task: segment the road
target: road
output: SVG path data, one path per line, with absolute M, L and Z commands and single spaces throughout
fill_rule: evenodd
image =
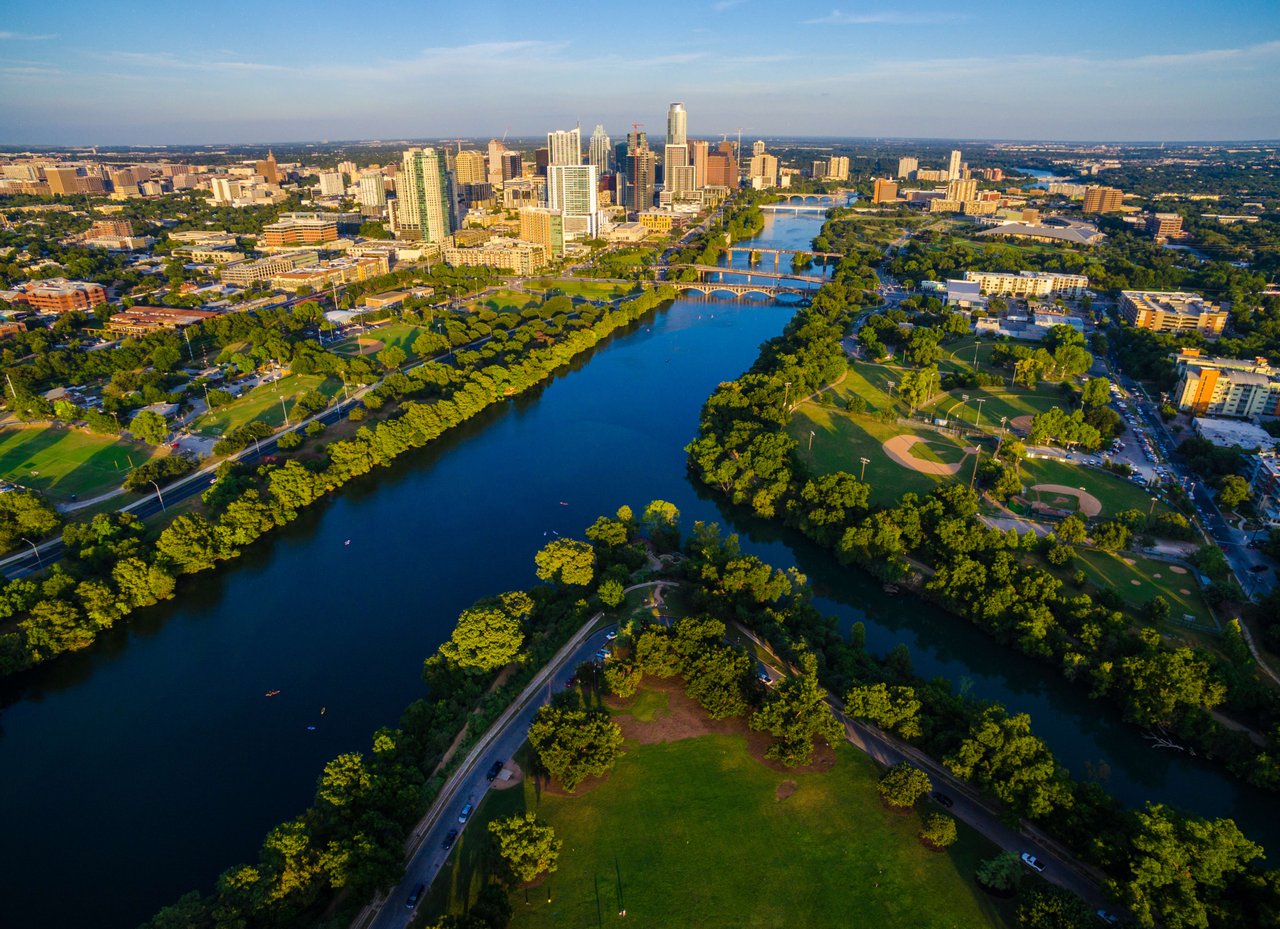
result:
M 537 710 L 548 702 L 552 694 L 566 685 L 579 665 L 590 660 L 606 643 L 607 635 L 616 628 L 610 625 L 594 629 L 604 614 L 596 614 L 561 649 L 490 728 L 450 777 L 414 831 L 408 851 L 410 856 L 403 879 L 382 898 L 363 910 L 352 923 L 352 929 L 402 929 L 413 919 L 414 911 L 405 904 L 412 890 L 423 883 L 429 887 L 448 859 L 449 853 L 442 847 L 446 834 L 453 829 L 464 830 L 467 826 L 458 822 L 458 813 L 467 802 L 479 803 L 491 785 L 484 777 L 493 761 L 511 759 L 526 740 L 528 729 Z M 627 591 L 667 585 L 668 581 L 653 581 L 627 587 Z

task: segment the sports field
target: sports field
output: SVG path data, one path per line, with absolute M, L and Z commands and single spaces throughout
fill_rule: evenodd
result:
M 1063 404 L 1063 398 L 1056 386 L 1043 386 L 1036 389 L 996 387 L 952 390 L 926 408 L 931 417 L 948 419 L 954 423 L 970 427 L 978 426 L 985 432 L 999 431 L 1001 416 L 1010 420 L 1022 416 L 1031 416 Z
M 581 297 L 592 300 L 611 300 L 628 292 L 631 288 L 626 285 L 615 285 L 604 282 L 584 281 L 571 278 L 551 279 L 546 278 L 529 282 L 530 289 L 546 291 L 557 290 L 570 297 Z
M 1043 484 L 1083 488 L 1102 504 L 1101 518 L 1109 518 L 1124 510 L 1137 509 L 1145 516 L 1149 513 L 1159 514 L 1172 511 L 1164 502 L 1156 501 L 1153 508 L 1152 497 L 1146 490 L 1128 480 L 1101 470 L 1058 459 L 1039 458 L 1024 460 L 1022 464 L 1023 484 L 1028 487 Z
M 0 478 L 30 488 L 43 491 L 59 502 L 66 502 L 73 496 L 86 498 L 118 488 L 129 470 L 161 452 L 149 446 L 63 426 L 23 426 L 0 429 Z
M 347 338 L 333 346 L 333 351 L 346 355 L 362 354 L 367 355 L 375 355 L 384 348 L 393 345 L 399 347 L 406 353 L 408 361 L 418 361 L 418 356 L 413 347 L 413 343 L 421 333 L 428 331 L 428 327 L 405 323 L 392 323 L 387 325 L 370 328 L 360 335 Z
M 1113 590 L 1136 611 L 1158 595 L 1163 596 L 1171 606 L 1169 624 L 1212 632 L 1218 628 L 1192 574 L 1182 567 L 1128 553 L 1117 555 L 1095 550 L 1079 549 L 1077 553 L 1077 562 L 1091 582 L 1100 587 Z
M 298 396 L 316 389 L 331 399 L 342 391 L 341 379 L 316 375 L 292 374 L 272 383 L 260 386 L 230 403 L 196 419 L 192 426 L 192 431 L 211 436 L 221 436 L 238 427 L 254 421 L 264 422 L 273 427 L 283 426 L 286 408 L 291 415 Z
M 931 852 L 919 843 L 920 813 L 894 814 L 883 808 L 875 786 L 880 773 L 876 764 L 847 744 L 840 745 L 830 769 L 804 772 L 774 771 L 749 755 L 744 735 L 722 733 L 684 737 L 674 733 L 671 741 L 627 741 L 615 770 L 604 780 L 569 797 L 542 789 L 530 778 L 520 788 L 489 792 L 421 908 L 423 926 L 446 911 L 460 912 L 481 886 L 487 821 L 530 808 L 552 825 L 564 843 L 557 871 L 540 887 L 512 893 L 513 929 L 554 929 L 610 925 L 648 929 L 678 926 L 725 927 L 867 926 L 890 929 L 1012 926 L 1011 904 L 982 894 L 971 879 L 978 861 L 993 854 L 995 848 L 961 824 L 959 842 L 946 852 Z M 670 711 L 660 698 L 643 690 L 636 696 L 627 730 L 671 726 Z
M 489 308 L 499 312 L 510 310 L 520 310 L 532 305 L 540 303 L 539 298 L 531 294 L 513 290 L 503 289 L 487 295 L 481 300 L 477 301 L 475 305 Z

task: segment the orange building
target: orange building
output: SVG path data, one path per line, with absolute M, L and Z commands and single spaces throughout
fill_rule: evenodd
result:
M 263 230 L 264 244 L 268 247 L 311 245 L 338 240 L 337 220 L 318 217 L 298 217 L 280 221 L 265 226 Z
M 12 304 L 25 304 L 40 312 L 62 313 L 79 310 L 88 310 L 107 302 L 106 289 L 97 283 L 73 281 L 59 278 L 37 281 L 27 281 L 10 291 L 0 291 L 0 298 Z
M 185 308 L 165 307 L 136 306 L 130 309 L 114 314 L 107 323 L 107 330 L 120 334 L 137 336 L 165 329 L 178 330 L 218 315 L 216 312 Z

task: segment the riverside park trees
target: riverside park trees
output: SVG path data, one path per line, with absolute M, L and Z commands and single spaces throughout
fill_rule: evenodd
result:
M 606 774 L 613 766 L 620 752 L 623 739 L 621 730 L 604 711 L 564 709 L 547 705 L 538 710 L 529 731 L 529 740 L 541 766 L 570 793 L 587 777 Z
M 790 767 L 808 765 L 812 759 L 815 738 L 831 745 L 842 737 L 842 730 L 826 700 L 826 693 L 818 682 L 816 658 L 810 653 L 800 657 L 800 671 L 783 679 L 750 719 L 751 729 L 768 731 L 775 739 L 765 755 Z
M 519 657 L 524 642 L 523 621 L 533 607 L 531 598 L 523 592 L 512 592 L 480 603 L 461 614 L 450 639 L 440 646 L 440 654 L 460 668 L 488 672 L 504 666 Z
M 529 883 L 544 873 L 554 872 L 563 843 L 555 837 L 554 829 L 549 825 L 539 822 L 534 812 L 527 813 L 489 822 L 488 828 L 512 883 Z

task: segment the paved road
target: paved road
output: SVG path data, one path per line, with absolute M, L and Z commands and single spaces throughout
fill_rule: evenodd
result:
M 457 822 L 458 813 L 467 802 L 479 803 L 490 784 L 484 777 L 494 760 L 508 761 L 526 740 L 528 729 L 537 710 L 549 701 L 552 694 L 566 685 L 579 665 L 590 660 L 606 644 L 607 635 L 616 628 L 608 625 L 592 631 L 602 614 L 596 614 L 553 658 L 476 745 L 446 783 L 413 833 L 409 851 L 411 855 L 402 881 L 384 897 L 362 911 L 352 923 L 352 929 L 401 929 L 411 921 L 415 912 L 405 904 L 410 894 L 421 883 L 429 887 L 450 855 L 441 845 L 450 829 L 464 830 L 467 826 Z M 670 584 L 665 581 L 653 581 L 630 586 L 627 591 Z

